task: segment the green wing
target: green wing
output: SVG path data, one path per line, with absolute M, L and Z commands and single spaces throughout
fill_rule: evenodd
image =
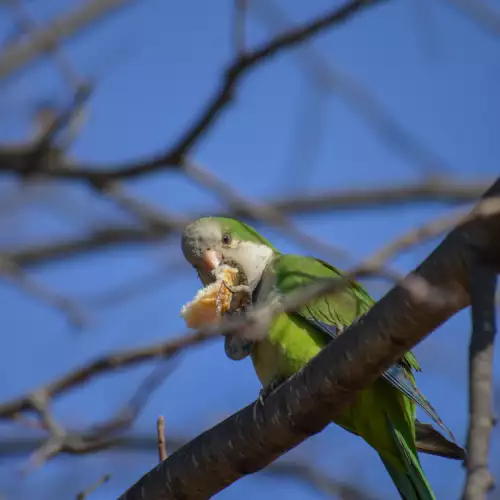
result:
M 333 294 L 321 297 L 305 305 L 296 313 L 325 335 L 325 343 L 335 338 L 346 327 L 350 325 L 373 306 L 374 301 L 364 288 L 358 283 L 349 279 L 347 285 Z M 284 295 L 316 279 L 341 277 L 345 276 L 341 271 L 327 263 L 315 258 L 296 255 L 280 255 L 275 258 L 273 265 L 278 291 Z M 390 367 L 381 377 L 404 394 L 418 405 L 455 441 L 453 434 L 444 424 L 434 409 L 418 389 L 411 370 L 422 371 L 413 353 L 409 350 L 400 362 Z

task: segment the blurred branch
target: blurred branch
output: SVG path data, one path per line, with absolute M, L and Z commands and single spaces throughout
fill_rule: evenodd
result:
M 73 258 L 85 254 L 125 244 L 149 243 L 164 239 L 171 231 L 155 229 L 143 229 L 139 227 L 131 227 L 115 226 L 107 228 L 101 228 L 81 237 L 36 244 L 18 250 L 14 249 L 10 250 L 6 249 L 2 250 L 4 256 L 23 267 L 62 261 L 67 258 Z
M 44 53 L 49 52 L 56 46 L 67 39 L 75 36 L 85 29 L 96 25 L 97 21 L 102 20 L 108 15 L 125 6 L 131 0 L 88 0 L 79 7 L 55 19 L 45 27 L 31 33 L 29 37 L 22 39 L 16 43 L 9 44 L 0 54 L 0 80 L 13 74 L 30 63 Z
M 488 30 L 495 36 L 500 36 L 500 11 L 487 3 L 485 0 L 447 0 L 447 3 L 451 4 L 457 8 L 457 10 L 461 11 L 469 18 L 477 22 L 479 26 Z
M 125 302 L 133 299 L 168 285 L 172 286 L 176 281 L 182 279 L 190 269 L 186 264 L 184 258 L 179 257 L 171 259 L 167 262 L 153 269 L 147 273 L 141 273 L 141 275 L 117 286 L 84 297 L 80 296 L 80 301 L 88 307 L 99 309 L 121 305 Z
M 79 89 L 81 82 L 77 73 L 73 68 L 70 62 L 64 55 L 57 43 L 55 43 L 49 45 L 48 51 L 52 52 L 56 62 L 63 76 L 72 89 Z M 39 25 L 31 17 L 25 8 L 22 0 L 6 0 L 6 4 L 10 4 L 19 25 L 23 30 L 23 31 L 31 36 L 37 36 Z M 2 56 L 0 55 L 0 61 Z
M 228 204 L 232 212 L 242 216 L 246 219 L 257 220 L 266 223 L 301 244 L 316 252 L 331 254 L 339 258 L 345 259 L 348 254 L 345 250 L 340 249 L 319 240 L 309 235 L 297 227 L 292 220 L 288 219 L 281 211 L 276 209 L 270 205 L 259 204 L 251 201 L 241 195 L 232 187 L 206 169 L 190 161 L 186 161 L 183 166 L 183 170 L 189 178 L 194 180 L 206 189 L 215 193 L 221 201 Z
M 214 333 L 211 330 L 208 334 L 204 332 L 195 332 L 184 336 L 180 336 L 172 340 L 137 349 L 126 350 L 98 358 L 88 364 L 74 370 L 25 396 L 0 404 L 0 418 L 6 419 L 11 418 L 21 412 L 37 410 L 33 402 L 34 395 L 44 400 L 49 401 L 74 388 L 91 380 L 97 376 L 110 371 L 114 371 L 143 362 L 156 359 L 160 360 L 169 358 L 187 346 L 204 340 Z M 157 375 L 151 375 L 154 381 Z
M 478 217 L 478 211 L 483 214 L 487 215 L 494 214 L 500 210 L 500 196 L 491 198 L 482 204 L 476 211 L 469 213 L 462 209 L 458 209 L 452 213 L 434 219 L 429 222 L 417 227 L 411 229 L 407 232 L 393 240 L 369 258 L 363 266 L 367 270 L 374 269 L 379 270 L 390 258 L 400 254 L 417 245 L 436 237 L 440 236 L 446 232 L 452 230 L 456 225 L 465 223 Z
M 326 283 L 321 282 L 287 297 L 284 302 L 274 308 L 266 305 L 249 313 L 248 318 L 224 321 L 221 325 L 148 347 L 126 351 L 105 356 L 62 377 L 25 396 L 0 405 L 0 417 L 16 419 L 21 412 L 30 410 L 38 413 L 42 424 L 49 434 L 48 440 L 32 455 L 32 463 L 39 464 L 61 452 L 85 453 L 109 446 L 113 434 L 129 426 L 151 392 L 165 376 L 162 368 L 160 373 L 156 370 L 148 377 L 132 400 L 127 410 L 108 422 L 84 434 L 69 433 L 58 425 L 47 407 L 54 398 L 102 373 L 153 359 L 169 358 L 188 346 L 230 332 L 241 332 L 249 329 L 265 330 L 267 322 L 272 316 L 283 311 L 289 311 L 317 296 L 333 291 L 341 286 L 345 280 L 370 273 L 383 272 L 382 265 L 395 252 L 400 251 L 420 237 L 426 237 L 445 227 L 441 221 L 437 224 L 433 221 L 426 229 L 410 232 L 411 237 L 404 236 L 360 265 L 342 280 L 330 280 Z M 407 277 L 399 287 L 400 295 L 406 294 L 403 298 L 407 308 L 427 307 L 435 316 L 444 311 L 450 314 L 464 306 L 464 290 L 458 286 L 448 287 L 446 296 L 455 300 L 425 300 L 430 288 L 443 290 L 443 286 L 432 283 L 440 276 L 426 277 L 423 270 Z M 495 191 L 500 189 L 499 180 L 486 198 L 471 213 L 459 219 L 455 217 L 446 219 L 447 224 L 460 223 L 462 232 L 466 232 L 467 224 L 493 224 L 500 213 L 500 203 Z M 458 252 L 454 259 L 463 259 L 463 251 L 452 237 L 453 233 L 440 246 L 441 252 Z M 471 248 L 468 242 L 473 240 L 468 232 L 466 236 L 457 229 L 459 237 L 455 236 L 455 240 L 466 243 L 466 249 Z M 421 280 L 426 286 L 420 296 L 414 293 L 415 280 Z M 492 244 L 484 235 L 484 227 L 476 229 L 482 237 L 476 246 Z M 364 324 L 369 319 L 369 314 L 358 324 Z M 496 254 L 490 249 L 489 257 Z M 420 331 L 415 331 L 414 335 L 420 335 Z M 398 339 L 397 346 L 403 341 Z M 396 322 L 399 329 L 403 327 Z
M 267 203 L 266 206 L 271 206 L 275 209 L 290 215 L 310 214 L 339 211 L 364 210 L 397 206 L 403 206 L 408 204 L 431 203 L 459 204 L 469 202 L 476 201 L 494 180 L 457 182 L 451 178 L 429 179 L 420 182 L 398 185 L 393 183 L 389 186 L 357 188 L 319 192 L 309 195 L 302 195 Z
M 443 322 L 470 303 L 469 273 L 478 260 L 491 262 L 495 269 L 500 271 L 500 215 L 497 198 L 500 194 L 499 178 L 474 210 L 476 216 L 454 229 L 427 259 L 412 273 L 446 294 L 454 295 L 457 300 L 444 302 L 439 308 L 425 301 L 416 301 L 404 286 L 395 287 L 342 335 L 329 344 L 300 371 L 293 376 L 267 398 L 264 405 L 253 403 L 193 440 L 145 475 L 122 495 L 122 500 L 212 496 L 246 474 L 252 473 L 265 467 L 283 453 L 297 445 L 309 436 L 322 430 L 331 420 L 333 414 L 353 398 L 356 392 L 374 382 L 382 373 Z M 304 290 L 301 299 L 306 303 L 310 298 Z M 497 210 L 486 210 L 485 206 L 492 208 L 492 201 Z
M 386 261 L 398 252 L 419 241 L 417 237 L 427 237 L 450 227 L 451 223 L 465 227 L 472 223 L 480 224 L 484 220 L 494 220 L 500 212 L 500 198 L 494 195 L 500 180 L 492 188 L 493 192 L 476 207 L 471 213 L 464 216 L 444 219 L 446 225 L 439 219 L 437 224 L 433 221 L 419 230 L 413 230 L 397 240 L 357 266 L 341 279 L 326 280 L 313 284 L 290 296 L 281 304 L 271 307 L 266 305 L 256 308 L 249 321 L 250 326 L 245 319 L 227 319 L 217 326 L 180 336 L 168 341 L 141 348 L 122 351 L 102 357 L 69 373 L 39 389 L 36 393 L 41 394 L 49 400 L 107 371 L 122 368 L 153 359 L 170 357 L 190 345 L 208 340 L 224 333 L 241 332 L 242 328 L 255 327 L 256 316 L 264 321 L 271 315 L 286 311 L 290 311 L 318 296 L 335 291 L 348 280 L 363 276 L 378 275 L 386 276 L 387 272 L 383 267 Z M 441 286 L 432 286 L 433 280 L 424 278 L 418 273 L 412 273 L 400 282 L 399 288 L 404 289 L 411 299 L 438 310 L 457 306 L 463 298 L 463 290 L 459 289 L 444 295 L 447 300 L 438 300 L 437 290 L 442 290 Z M 32 394 L 0 405 L 0 418 L 10 418 L 22 411 L 33 409 Z M 435 292 L 430 301 L 425 298 L 431 292 Z M 438 248 L 444 247 L 450 236 Z
M 84 500 L 100 486 L 105 483 L 108 482 L 111 477 L 111 474 L 105 474 L 103 476 L 90 486 L 84 490 L 78 493 L 76 497 L 76 500 Z
M 128 179 L 156 171 L 163 168 L 179 168 L 186 154 L 190 152 L 215 122 L 220 115 L 222 110 L 233 100 L 237 84 L 248 71 L 264 61 L 270 59 L 279 53 L 294 47 L 334 26 L 345 22 L 369 6 L 383 2 L 387 0 L 352 0 L 347 2 L 342 6 L 300 27 L 294 28 L 236 59 L 228 68 L 225 73 L 225 77 L 219 88 L 208 101 L 190 126 L 166 152 L 149 159 L 114 168 L 104 168 L 77 166 L 73 169 L 60 168 L 53 166 L 50 172 L 51 177 L 75 179 L 87 181 L 94 185 L 103 187 L 108 182 L 123 179 Z M 0 171 L 13 171 L 0 161 Z
M 494 338 L 496 333 L 495 310 L 495 294 L 497 278 L 496 274 L 493 270 L 478 263 L 477 267 L 472 270 L 471 281 L 472 331 L 469 352 L 469 427 L 467 439 L 467 477 L 462 500 L 485 500 L 488 492 L 494 487 L 493 477 L 488 467 L 488 458 L 490 446 L 491 433 L 493 426 L 493 362 Z
M 63 129 L 68 129 L 73 124 L 87 102 L 91 95 L 92 88 L 90 86 L 82 85 L 76 89 L 74 98 L 72 102 L 66 109 L 62 110 L 41 134 L 35 139 L 34 143 L 28 146 L 30 150 L 19 173 L 25 177 L 30 176 L 36 173 L 42 174 L 46 168 L 50 169 L 57 161 L 53 163 L 53 159 L 62 158 L 64 151 L 55 145 L 56 135 Z M 70 162 L 65 162 L 66 168 L 70 168 Z
M 132 434 L 123 432 L 127 427 L 123 426 L 116 433 L 113 428 L 113 433 L 103 437 L 96 446 L 96 439 L 90 440 L 88 432 L 82 432 L 78 435 L 81 442 L 92 442 L 92 446 L 68 449 L 63 452 L 69 455 L 77 455 L 107 450 L 111 451 L 117 450 L 121 453 L 149 452 L 158 452 L 158 435 L 137 433 Z M 428 445 L 431 440 L 434 444 L 437 438 L 442 446 L 449 446 L 449 454 L 444 457 L 463 461 L 463 452 L 458 446 L 451 443 L 430 425 L 419 422 L 416 428 L 417 449 L 421 453 L 439 456 L 444 456 Z M 38 448 L 44 443 L 40 437 L 27 437 L 25 433 L 14 438 L 12 432 L 9 437 L 0 439 L 0 457 L 9 457 L 27 454 Z M 189 439 L 178 439 L 169 435 L 168 440 L 170 448 L 174 451 L 182 447 Z M 16 419 L 14 420 L 30 428 L 40 429 L 39 422 Z M 456 453 L 452 454 L 453 449 Z
M 260 473 L 275 478 L 289 477 L 296 478 L 320 492 L 329 495 L 340 495 L 340 499 L 351 500 L 376 500 L 376 497 L 349 483 L 336 480 L 322 472 L 305 460 L 281 460 L 271 465 Z M 116 438 L 109 446 L 121 452 L 156 452 L 158 443 L 156 435 L 144 435 L 137 434 Z M 5 439 L 0 441 L 0 456 L 10 456 L 20 453 L 24 454 L 35 448 L 39 447 L 41 443 L 40 439 L 23 437 Z M 175 451 L 182 447 L 189 440 L 168 436 L 169 446 Z
M 57 422 L 50 408 L 54 395 L 44 388 L 33 392 L 25 398 L 25 402 L 31 410 L 35 411 L 39 418 L 39 422 L 18 418 L 23 414 L 17 413 L 11 416 L 12 420 L 47 431 L 47 436 L 34 448 L 24 469 L 25 473 L 62 453 L 78 455 L 90 453 L 109 448 L 115 444 L 119 434 L 130 428 L 152 394 L 172 371 L 175 365 L 167 359 L 153 369 L 151 373 L 143 380 L 126 406 L 117 412 L 115 416 L 102 423 L 80 432 L 65 429 Z
M 295 215 L 317 213 L 332 213 L 336 211 L 359 210 L 397 206 L 408 204 L 432 202 L 446 204 L 459 204 L 477 200 L 489 184 L 485 181 L 471 181 L 460 183 L 449 180 L 428 180 L 415 184 L 405 184 L 398 186 L 375 188 L 357 188 L 286 198 L 281 200 L 259 203 L 264 210 L 276 210 L 285 215 Z M 30 266 L 39 265 L 109 248 L 129 244 L 141 244 L 161 241 L 174 234 L 178 233 L 185 222 L 197 218 L 199 214 L 172 220 L 173 215 L 168 217 L 168 222 L 162 219 L 159 213 L 153 213 L 151 218 L 156 222 L 145 228 L 117 226 L 101 228 L 85 236 L 72 239 L 34 245 L 20 249 L 3 249 L 4 255 L 21 266 Z M 237 205 L 220 215 L 243 216 L 246 220 L 255 221 L 249 211 L 240 211 Z M 122 193 L 120 202 L 125 209 L 125 199 Z M 140 205 L 136 212 L 144 210 L 145 205 Z M 133 208 L 128 204 L 127 209 Z M 0 151 L 0 165 L 2 160 Z
M 80 306 L 73 301 L 53 291 L 39 283 L 28 275 L 21 267 L 4 255 L 0 255 L 0 276 L 9 281 L 29 295 L 57 310 L 64 314 L 72 324 L 79 328 L 83 327 L 86 322 L 86 316 Z
M 351 483 L 335 480 L 321 472 L 314 467 L 306 466 L 302 463 L 289 462 L 279 461 L 268 466 L 262 471 L 263 475 L 280 477 L 283 476 L 301 480 L 305 484 L 311 486 L 319 492 L 324 494 L 330 497 L 334 497 L 340 500 L 376 500 L 377 497 L 360 487 Z
M 234 20 L 233 27 L 234 31 L 233 38 L 235 49 L 236 58 L 237 57 L 241 58 L 245 54 L 246 46 L 246 31 L 245 27 L 246 23 L 247 0 L 234 0 Z
M 359 114 L 379 137 L 388 144 L 406 160 L 411 162 L 429 177 L 434 178 L 446 171 L 451 172 L 450 165 L 406 130 L 403 124 L 397 122 L 369 89 L 351 76 L 333 67 L 325 56 L 312 43 L 300 45 L 297 51 L 300 63 L 307 75 L 319 88 L 321 92 L 327 91 L 339 96 Z M 279 25 L 281 29 L 291 23 L 286 14 L 276 3 L 259 0 L 249 4 L 257 11 L 266 14 L 259 16 L 262 21 L 268 25 Z

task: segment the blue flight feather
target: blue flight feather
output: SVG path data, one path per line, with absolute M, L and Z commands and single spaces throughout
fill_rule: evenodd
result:
M 438 415 L 436 411 L 423 395 L 412 381 L 406 377 L 404 368 L 401 363 L 393 365 L 382 374 L 382 377 L 424 410 L 432 419 L 432 420 L 448 434 L 455 443 L 455 438 L 452 433 L 443 422 Z M 334 339 L 338 337 L 339 331 L 336 325 L 325 323 L 313 317 L 307 316 L 301 314 L 302 317 L 328 335 Z

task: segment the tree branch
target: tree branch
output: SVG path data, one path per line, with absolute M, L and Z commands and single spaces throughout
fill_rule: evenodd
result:
M 4 255 L 0 254 L 0 276 L 12 283 L 27 294 L 63 313 L 73 325 L 79 328 L 83 327 L 87 321 L 87 317 L 83 310 L 76 302 L 46 287 L 33 278 L 16 263 Z
M 274 227 L 285 235 L 312 251 L 345 259 L 349 255 L 346 251 L 311 236 L 302 230 L 290 219 L 279 210 L 276 210 L 273 206 L 256 203 L 241 195 L 232 187 L 206 169 L 187 160 L 183 165 L 183 170 L 187 176 L 202 186 L 206 189 L 215 193 L 221 201 L 228 204 L 232 212 L 236 212 L 242 215 L 244 219 L 256 220 Z
M 469 18 L 477 23 L 481 27 L 491 32 L 494 36 L 498 37 L 500 34 L 500 11 L 483 0 L 448 0 L 447 3 L 452 4 L 457 10 L 461 11 Z
M 101 20 L 119 8 L 130 2 L 130 0 L 88 0 L 78 8 L 57 18 L 47 26 L 33 33 L 27 38 L 9 46 L 0 53 L 0 80 L 18 71 L 38 57 L 66 39 L 75 35 L 90 26 L 95 26 L 96 21 Z
M 490 268 L 479 265 L 471 272 L 472 312 L 472 331 L 469 352 L 469 427 L 467 439 L 467 476 L 463 494 L 463 500 L 485 500 L 488 492 L 494 487 L 494 481 L 488 466 L 491 433 L 493 426 L 493 361 L 494 339 L 496 331 L 495 316 L 495 295 L 497 276 Z
M 157 420 L 157 445 L 158 449 L 159 461 L 161 462 L 167 458 L 167 454 L 165 438 L 165 428 L 164 417 L 160 415 Z
M 283 478 L 296 478 L 320 492 L 329 495 L 340 495 L 340 498 L 348 500 L 377 500 L 374 496 L 359 487 L 344 481 L 337 480 L 323 473 L 304 459 L 300 460 L 295 459 L 291 460 L 282 460 L 269 466 L 262 473 L 270 477 Z M 157 452 L 157 435 L 145 435 L 137 434 L 111 439 L 107 442 L 107 447 L 123 452 Z M 23 437 L 0 440 L 0 456 L 12 456 L 16 454 L 23 454 L 40 447 L 43 443 L 40 439 L 23 436 Z M 174 451 L 180 448 L 186 443 L 187 439 L 168 436 L 169 446 Z M 64 453 L 75 454 L 70 449 Z
M 232 62 L 225 72 L 225 76 L 219 88 L 206 103 L 193 122 L 182 134 L 167 151 L 144 161 L 133 162 L 128 165 L 112 168 L 87 167 L 82 166 L 72 169 L 52 168 L 50 173 L 51 177 L 78 179 L 102 186 L 108 182 L 123 179 L 128 179 L 156 171 L 162 168 L 180 168 L 184 156 L 191 151 L 199 140 L 215 122 L 220 115 L 222 110 L 230 103 L 234 96 L 234 92 L 242 78 L 248 71 L 262 62 L 271 58 L 283 51 L 294 47 L 308 39 L 323 32 L 327 29 L 345 22 L 367 7 L 387 0 L 350 0 L 340 7 L 320 16 L 311 22 L 297 28 L 293 28 L 286 33 L 275 38 L 252 51 L 242 54 Z M 5 170 L 3 166 L 0 161 L 0 170 Z M 0 64 L 0 78 L 2 76 Z
M 490 262 L 496 271 L 500 269 L 500 215 L 499 208 L 500 178 L 484 196 L 490 200 L 483 200 L 475 210 L 477 216 L 453 230 L 429 257 L 412 273 L 455 298 L 436 307 L 425 301 L 416 301 L 403 285 L 394 288 L 344 334 L 329 344 L 300 371 L 268 397 L 264 405 L 252 404 L 196 438 L 144 476 L 119 498 L 125 500 L 185 498 L 194 499 L 210 497 L 243 476 L 264 468 L 279 456 L 311 435 L 319 432 L 331 421 L 332 415 L 353 398 L 356 392 L 374 382 L 386 369 L 451 316 L 470 303 L 469 273 L 478 262 Z
M 291 311 L 317 297 L 337 290 L 344 286 L 348 279 L 370 276 L 389 276 L 400 282 L 400 286 L 410 295 L 412 300 L 423 303 L 437 310 L 441 307 L 453 307 L 460 302 L 461 292 L 443 294 L 440 286 L 433 286 L 431 281 L 427 280 L 417 273 L 412 273 L 401 281 L 399 276 L 384 268 L 386 261 L 397 253 L 416 243 L 421 239 L 436 235 L 456 224 L 466 225 L 486 217 L 494 218 L 500 211 L 500 198 L 493 196 L 485 199 L 470 213 L 460 218 L 456 215 L 444 217 L 411 231 L 397 239 L 354 268 L 342 278 L 322 280 L 305 287 L 301 290 L 290 294 L 283 303 L 260 306 L 248 312 L 249 318 L 224 320 L 221 324 L 193 333 L 182 335 L 168 341 L 140 348 L 136 348 L 101 357 L 88 364 L 76 369 L 57 379 L 31 394 L 0 405 L 0 418 L 10 418 L 22 411 L 33 409 L 33 394 L 43 394 L 46 399 L 54 398 L 104 372 L 133 365 L 155 358 L 170 357 L 192 344 L 203 342 L 225 333 L 240 333 L 254 329 L 261 332 L 266 327 L 265 322 L 280 312 Z
M 476 201 L 490 184 L 482 181 L 460 183 L 449 179 L 444 180 L 426 180 L 417 184 L 405 184 L 397 186 L 374 188 L 355 188 L 294 197 L 258 203 L 262 208 L 276 210 L 285 215 L 293 215 L 323 213 L 339 211 L 360 210 L 433 202 L 452 205 Z M 112 226 L 99 229 L 87 235 L 74 239 L 34 245 L 30 247 L 19 249 L 4 249 L 3 254 L 12 261 L 23 267 L 39 265 L 109 248 L 129 244 L 148 244 L 166 239 L 173 234 L 177 234 L 182 221 L 169 218 L 167 223 L 165 215 L 160 212 L 146 211 L 142 201 L 132 204 L 129 197 L 127 202 L 124 194 L 112 187 L 109 196 L 113 196 L 115 203 L 137 215 L 143 214 L 142 222 L 151 221 L 148 227 L 142 228 L 126 226 Z M 245 220 L 255 221 L 250 212 L 240 210 L 238 206 L 232 206 L 230 210 L 219 215 L 244 216 Z M 194 214 L 184 219 L 189 220 L 196 218 L 201 214 Z M 0 151 L 0 164 L 2 159 Z
M 84 500 L 100 486 L 105 483 L 108 482 L 111 477 L 111 474 L 105 474 L 95 482 L 91 485 L 76 495 L 76 500 Z

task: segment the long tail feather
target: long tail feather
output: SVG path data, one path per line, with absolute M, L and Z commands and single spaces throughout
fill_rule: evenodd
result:
M 400 463 L 400 467 L 396 467 L 393 462 L 387 459 L 381 454 L 381 458 L 384 464 L 403 500 L 436 500 L 435 496 L 429 484 L 421 467 L 416 451 L 410 447 L 401 434 L 392 424 L 387 416 L 387 421 L 391 434 L 399 452 Z
M 436 430 L 430 424 L 426 424 L 417 420 L 415 421 L 416 437 L 416 446 L 418 451 L 421 452 L 455 460 L 465 460 L 466 456 L 466 451 L 457 444 L 450 441 Z
M 401 364 L 395 364 L 388 368 L 382 375 L 383 378 L 423 409 L 441 429 L 448 434 L 454 443 L 456 440 L 451 430 L 447 427 L 439 416 L 437 412 L 417 387 L 416 384 L 405 375 L 405 370 Z M 339 333 L 337 326 L 328 324 L 315 318 L 312 314 L 311 317 L 305 317 L 306 320 L 328 335 L 333 339 L 337 338 Z

